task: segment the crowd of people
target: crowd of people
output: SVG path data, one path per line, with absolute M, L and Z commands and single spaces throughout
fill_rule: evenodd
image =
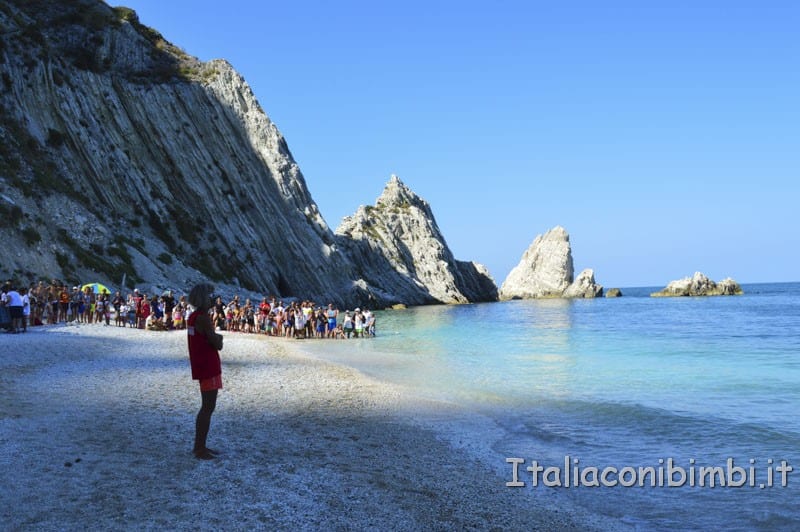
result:
M 353 312 L 346 310 L 343 314 L 330 302 L 325 309 L 311 301 L 294 301 L 285 306 L 282 300 L 264 298 L 257 306 L 248 299 L 241 303 L 238 294 L 226 306 L 221 297 L 217 297 L 211 312 L 213 323 L 216 329 L 252 333 L 262 333 L 267 335 L 300 338 L 320 338 L 341 339 L 375 337 L 376 316 L 367 309 L 356 308 Z
M 160 323 L 164 329 L 173 328 L 172 318 L 174 314 L 182 314 L 188 307 L 183 296 L 177 302 L 170 290 L 158 296 L 149 297 L 137 289 L 124 298 L 118 290 L 113 295 L 105 288 L 96 293 L 93 285 L 70 287 L 56 280 L 47 285 L 42 280 L 37 284 L 32 284 L 21 294 L 23 319 L 21 323 L 22 333 L 30 326 L 61 323 L 113 324 L 119 327 L 144 328 L 148 326 L 157 328 Z M 7 305 L 10 313 L 17 292 L 11 280 L 4 284 L 0 298 L 0 305 Z M 12 325 L 12 331 L 20 328 Z
M 0 296 L 0 324 L 5 323 L 9 332 L 25 332 L 28 326 L 62 323 L 100 324 L 151 330 L 185 329 L 188 317 L 193 310 L 185 295 L 176 298 L 171 289 L 159 294 L 149 295 L 136 289 L 124 296 L 117 290 L 113 295 L 106 289 L 97 290 L 97 285 L 71 286 L 54 279 L 50 284 L 40 281 L 19 292 L 11 280 L 4 284 Z M 209 313 L 216 330 L 296 338 L 317 338 L 340 339 L 375 337 L 376 316 L 369 309 L 340 312 L 332 303 L 325 308 L 310 301 L 297 301 L 287 302 L 265 297 L 256 305 L 246 298 L 243 303 L 237 295 L 225 304 L 219 295 Z M 7 311 L 9 320 L 2 319 Z

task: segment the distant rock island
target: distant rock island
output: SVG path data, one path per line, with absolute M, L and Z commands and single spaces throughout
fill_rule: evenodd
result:
M 670 297 L 695 296 L 741 295 L 743 292 L 741 286 L 731 278 L 727 278 L 717 283 L 711 280 L 701 272 L 696 272 L 692 277 L 688 277 L 681 279 L 672 281 L 663 289 L 657 292 L 651 293 L 651 297 Z
M 519 263 L 509 274 L 501 286 L 499 296 L 500 300 L 542 298 L 591 298 L 603 296 L 603 287 L 595 282 L 593 269 L 585 269 L 574 279 L 573 261 L 568 232 L 563 227 L 557 226 L 542 235 L 537 235 L 531 245 L 524 253 Z

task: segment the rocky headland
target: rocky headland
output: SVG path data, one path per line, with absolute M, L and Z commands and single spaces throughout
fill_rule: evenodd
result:
M 392 175 L 383 192 L 373 206 L 361 206 L 354 215 L 344 218 L 336 232 L 338 246 L 351 258 L 357 275 L 380 299 L 403 301 L 409 304 L 441 303 L 463 303 L 479 301 L 496 301 L 497 288 L 487 269 L 478 263 L 457 261 L 449 249 L 439 229 L 429 204 L 405 185 L 396 175 Z
M 651 293 L 651 297 L 666 297 L 699 296 L 740 295 L 743 293 L 741 286 L 731 278 L 727 278 L 717 283 L 710 279 L 701 272 L 697 272 L 691 277 L 686 277 L 682 279 L 672 281 L 663 289 L 657 292 Z
M 0 276 L 25 282 L 46 278 L 59 278 L 71 283 L 98 281 L 111 286 L 173 288 L 181 290 L 201 280 L 210 280 L 224 291 L 299 297 L 349 306 L 464 302 L 496 300 L 496 286 L 484 267 L 455 259 L 438 229 L 429 206 L 397 181 L 374 207 L 363 207 L 335 235 L 323 218 L 281 133 L 269 118 L 244 79 L 224 60 L 202 62 L 167 41 L 159 32 L 140 23 L 135 11 L 96 0 L 52 1 L 0 0 L 0 237 L 4 242 L 0 263 Z
M 595 282 L 593 270 L 587 269 L 581 272 L 576 280 L 574 277 L 573 260 L 568 232 L 562 227 L 557 226 L 542 235 L 538 235 L 523 255 L 519 263 L 509 274 L 502 285 L 499 294 L 500 300 L 542 298 L 591 298 L 602 296 L 603 287 Z

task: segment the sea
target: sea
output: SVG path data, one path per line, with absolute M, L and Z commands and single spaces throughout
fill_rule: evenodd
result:
M 800 530 L 800 283 L 744 284 L 742 296 L 650 298 L 660 287 L 622 288 L 623 298 L 522 300 L 480 304 L 429 306 L 377 312 L 375 339 L 317 342 L 314 355 L 355 368 L 371 377 L 401 385 L 422 397 L 449 402 L 492 420 L 498 428 L 487 443 L 485 459 L 494 463 L 514 490 L 528 490 L 533 497 L 552 490 L 571 503 L 638 529 L 685 529 Z

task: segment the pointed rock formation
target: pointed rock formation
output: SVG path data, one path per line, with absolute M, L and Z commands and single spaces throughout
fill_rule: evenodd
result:
M 497 288 L 487 270 L 481 265 L 455 260 L 437 225 L 429 204 L 413 192 L 393 174 L 374 206 L 361 206 L 354 215 L 345 217 L 336 232 L 338 245 L 351 259 L 370 297 L 384 305 L 397 303 L 418 304 L 438 302 L 447 303 L 465 303 L 471 301 L 491 301 L 497 299 Z
M 692 277 L 687 277 L 682 279 L 671 281 L 665 288 L 660 291 L 652 293 L 650 297 L 669 297 L 692 296 L 738 295 L 743 293 L 740 285 L 730 278 L 725 279 L 719 283 L 716 283 L 700 272 L 696 272 Z
M 595 282 L 594 273 L 592 269 L 584 269 L 570 286 L 563 292 L 563 297 L 568 298 L 589 298 L 602 297 L 603 293 L 603 287 Z
M 568 233 L 563 227 L 557 226 L 542 235 L 537 235 L 533 242 L 523 255 L 518 265 L 511 271 L 501 287 L 499 296 L 501 300 L 552 297 L 560 297 L 573 281 L 573 263 Z
M 478 265 L 454 260 L 437 228 L 428 205 L 394 181 L 376 206 L 357 212 L 348 229 L 357 241 L 334 235 L 322 217 L 282 135 L 263 110 L 245 80 L 224 60 L 202 62 L 169 43 L 155 30 L 142 25 L 134 11 L 98 0 L 0 1 L 0 79 L 0 217 L 7 221 L 0 229 L 4 250 L 0 274 L 33 280 L 38 277 L 99 281 L 117 288 L 124 277 L 129 285 L 183 288 L 202 280 L 211 280 L 222 290 L 300 297 L 351 305 L 366 301 L 409 304 L 491 300 L 497 289 L 486 271 Z

